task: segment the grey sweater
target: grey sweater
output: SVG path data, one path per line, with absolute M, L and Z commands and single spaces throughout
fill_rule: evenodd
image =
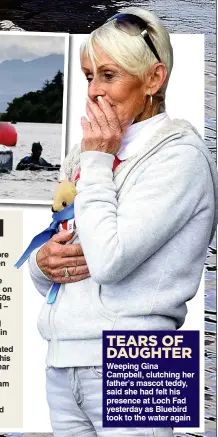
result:
M 79 153 L 75 148 L 66 160 L 64 167 L 68 177 L 71 178 L 80 164 L 80 179 L 77 185 L 78 194 L 75 200 L 75 214 L 78 233 L 91 276 L 86 280 L 61 286 L 56 302 L 52 306 L 45 302 L 39 317 L 38 326 L 41 334 L 48 342 L 47 364 L 58 367 L 102 365 L 102 331 L 115 329 L 124 330 L 172 330 L 182 326 L 186 313 L 186 302 L 196 294 L 201 277 L 208 245 L 216 229 L 217 219 L 217 198 L 218 188 L 216 167 L 204 143 L 193 127 L 185 121 L 169 120 L 163 129 L 156 134 L 138 155 L 128 159 L 117 167 L 114 175 L 112 171 L 113 155 L 100 152 L 81 152 L 79 164 Z M 45 297 L 52 284 L 39 269 L 33 252 L 29 260 L 30 272 L 37 289 Z

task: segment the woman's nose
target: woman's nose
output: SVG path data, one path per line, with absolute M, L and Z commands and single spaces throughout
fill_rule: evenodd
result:
M 88 89 L 88 96 L 91 100 L 95 100 L 97 97 L 98 96 L 105 96 L 105 91 L 101 85 L 101 83 L 95 79 L 93 79 L 90 83 Z

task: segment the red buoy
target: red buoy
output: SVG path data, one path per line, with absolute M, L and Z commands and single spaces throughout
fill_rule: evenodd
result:
M 10 124 L 6 122 L 0 122 L 0 144 L 6 146 L 12 147 L 16 145 L 17 139 L 17 133 L 13 125 Z

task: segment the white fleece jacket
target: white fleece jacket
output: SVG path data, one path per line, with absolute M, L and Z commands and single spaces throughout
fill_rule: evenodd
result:
M 38 326 L 43 337 L 48 340 L 47 364 L 58 367 L 102 365 L 101 346 L 102 330 L 118 329 L 123 330 L 159 330 L 176 329 L 183 324 L 186 313 L 186 301 L 194 296 L 198 288 L 208 245 L 216 229 L 217 217 L 217 177 L 215 164 L 201 138 L 190 124 L 184 121 L 169 120 L 163 128 L 153 136 L 140 153 L 126 160 L 112 174 L 113 155 L 100 152 L 85 152 L 80 155 L 81 178 L 77 184 L 78 195 L 75 200 L 75 214 L 79 237 L 90 272 L 92 277 L 79 282 L 61 286 L 56 302 L 52 306 L 45 302 L 40 314 Z M 33 253 L 30 258 L 30 272 L 37 289 L 44 295 L 48 294 L 51 283 L 39 270 Z M 65 171 L 71 179 L 79 164 L 79 153 L 75 149 L 65 161 Z

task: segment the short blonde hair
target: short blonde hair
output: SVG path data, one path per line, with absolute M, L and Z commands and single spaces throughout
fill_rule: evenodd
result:
M 81 56 L 85 55 L 89 56 L 95 70 L 96 53 L 95 55 L 94 43 L 98 45 L 119 65 L 125 70 L 131 74 L 136 75 L 142 79 L 150 66 L 157 62 L 157 59 L 141 35 L 133 36 L 126 33 L 116 27 L 113 20 L 106 23 L 89 34 L 81 46 Z M 169 34 L 162 24 L 159 18 L 153 13 L 141 7 L 129 7 L 122 10 L 122 13 L 127 13 L 135 15 L 143 19 L 147 25 L 146 29 L 158 53 L 161 60 L 165 65 L 167 70 L 167 79 L 162 87 L 154 97 L 159 103 L 159 113 L 165 109 L 165 93 L 167 85 L 173 65 L 173 51 L 170 40 Z

